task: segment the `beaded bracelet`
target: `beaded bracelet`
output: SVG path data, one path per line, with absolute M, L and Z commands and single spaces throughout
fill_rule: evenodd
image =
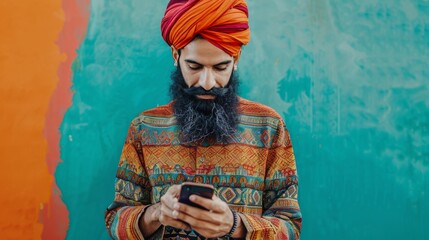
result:
M 232 236 L 236 230 L 238 225 L 238 217 L 236 212 L 232 210 L 231 211 L 233 215 L 233 224 L 230 230 L 227 234 L 222 237 L 225 237 L 232 238 Z

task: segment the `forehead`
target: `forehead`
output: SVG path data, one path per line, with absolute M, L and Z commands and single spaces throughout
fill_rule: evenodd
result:
M 182 49 L 181 56 L 185 60 L 192 60 L 204 65 L 217 64 L 217 63 L 233 59 L 233 57 L 229 55 L 225 52 L 208 41 L 201 38 L 199 38 L 194 40 Z

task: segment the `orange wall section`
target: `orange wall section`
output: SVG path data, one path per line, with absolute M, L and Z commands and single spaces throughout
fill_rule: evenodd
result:
M 57 70 L 61 62 L 65 60 L 65 56 L 61 54 L 56 42 L 64 22 L 64 16 L 60 0 L 40 1 L 31 1 L 1 0 L 0 5 L 0 116 L 0 156 L 1 162 L 0 173 L 1 179 L 0 188 L 1 194 L 0 203 L 2 207 L 0 213 L 0 239 L 41 239 L 43 226 L 40 222 L 40 212 L 44 204 L 49 201 L 53 179 L 53 175 L 49 173 L 46 161 L 47 143 L 44 134 L 47 113 L 51 96 L 56 87 L 58 81 Z

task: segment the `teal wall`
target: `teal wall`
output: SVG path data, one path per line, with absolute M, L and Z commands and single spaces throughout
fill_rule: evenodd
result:
M 284 116 L 293 140 L 300 179 L 300 202 L 304 219 L 301 239 L 426 239 L 429 235 L 429 46 L 429 1 L 418 0 L 402 1 L 351 0 L 347 1 L 322 0 L 304 1 L 272 0 L 268 1 L 249 1 L 252 42 L 245 47 L 239 66 L 242 96 L 271 106 Z M 73 104 L 67 112 L 61 127 L 61 163 L 58 167 L 55 176 L 69 213 L 70 223 L 67 239 L 107 239 L 103 218 L 104 209 L 113 200 L 115 172 L 127 128 L 132 118 L 145 109 L 166 103 L 169 99 L 168 95 L 169 75 L 174 66 L 169 49 L 160 36 L 159 26 L 167 1 L 131 0 L 92 0 L 89 27 L 73 65 Z

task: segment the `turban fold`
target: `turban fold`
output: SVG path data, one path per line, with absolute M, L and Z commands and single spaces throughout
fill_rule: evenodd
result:
M 167 44 L 174 46 L 177 49 L 182 49 L 194 39 L 198 35 L 202 36 L 203 38 L 232 56 L 236 56 L 240 53 L 241 46 L 247 44 L 250 39 L 250 32 L 248 22 L 248 9 L 245 0 L 171 0 L 168 5 L 163 20 L 162 18 L 161 27 L 162 35 Z

